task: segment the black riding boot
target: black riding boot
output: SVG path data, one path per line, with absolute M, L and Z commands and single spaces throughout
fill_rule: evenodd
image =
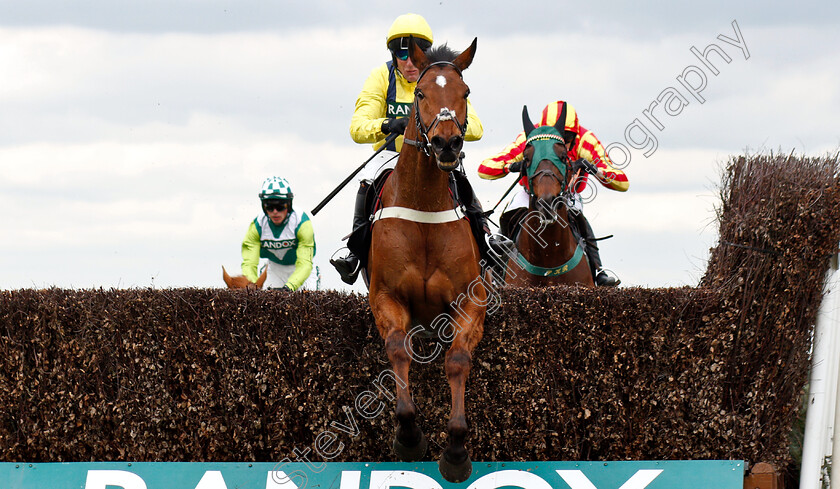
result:
M 495 234 L 490 233 L 486 223 L 486 216 L 484 223 L 484 228 L 489 236 L 487 241 L 491 251 L 501 258 L 505 259 L 515 251 L 515 244 L 512 240 L 509 232 L 502 223 L 506 217 L 504 213 L 500 218 L 500 226 L 499 233 Z
M 528 212 L 528 209 L 520 207 L 510 210 L 508 210 L 501 215 L 499 219 L 499 232 L 506 237 L 512 240 L 516 238 L 521 222 Z
M 343 258 L 334 258 L 329 261 L 338 272 L 345 283 L 352 285 L 356 280 L 361 269 L 359 258 L 351 251 Z M 362 183 L 357 194 L 354 207 L 353 226 L 353 232 L 356 232 L 359 228 L 368 224 L 368 217 L 365 211 L 366 197 L 368 186 L 366 183 Z
M 578 229 L 584 240 L 587 255 L 596 286 L 616 286 L 621 283 L 619 278 L 610 275 L 603 269 L 598 246 L 592 229 L 582 212 L 570 209 L 569 214 L 573 216 L 577 225 Z

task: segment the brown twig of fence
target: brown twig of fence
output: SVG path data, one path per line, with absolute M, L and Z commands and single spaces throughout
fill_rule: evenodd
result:
M 723 172 L 719 210 L 720 244 L 712 250 L 707 271 L 698 287 L 647 289 L 499 289 L 502 308 L 488 316 L 485 336 L 475 354 L 467 398 L 474 460 L 738 459 L 771 462 L 782 469 L 789 463 L 788 436 L 807 377 L 812 329 L 823 292 L 823 278 L 840 236 L 840 182 L 836 160 L 770 154 L 733 158 Z M 389 449 L 394 428 L 387 359 L 364 296 L 334 292 L 231 291 L 220 289 L 180 289 L 76 290 L 48 289 L 0 291 L 0 458 L 5 461 L 159 460 L 164 461 L 276 461 L 308 450 L 311 461 L 327 458 L 316 442 L 320 433 L 333 432 L 339 443 L 330 446 L 331 461 L 392 460 Z M 440 361 L 412 366 L 413 393 L 430 443 L 430 460 L 438 456 L 450 402 Z M 372 392 L 383 404 L 375 416 L 355 403 L 363 392 Z M 416 348 L 428 355 L 435 345 L 424 339 Z

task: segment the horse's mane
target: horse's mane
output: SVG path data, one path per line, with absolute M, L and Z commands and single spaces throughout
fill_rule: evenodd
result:
M 444 44 L 437 46 L 431 48 L 425 53 L 430 63 L 445 61 L 453 61 L 460 53 L 449 48 L 445 42 Z

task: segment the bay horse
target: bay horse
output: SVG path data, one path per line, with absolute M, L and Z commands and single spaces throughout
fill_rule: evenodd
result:
M 424 330 L 450 344 L 444 360 L 445 371 L 451 391 L 451 410 L 447 426 L 448 442 L 439 459 L 439 471 L 450 482 L 461 482 L 470 477 L 472 466 L 465 444 L 468 433 L 465 409 L 465 384 L 470 371 L 472 353 L 483 334 L 488 292 L 480 276 L 479 249 L 470 228 L 450 193 L 450 172 L 457 169 L 466 131 L 469 89 L 461 74 L 471 63 L 476 52 L 477 38 L 462 54 L 455 53 L 444 45 L 424 53 L 411 38 L 409 42 L 409 54 L 413 63 L 420 71 L 403 146 L 394 170 L 382 188 L 379 207 L 375 210 L 370 249 L 368 255 L 369 301 L 378 331 L 383 339 L 396 381 L 396 431 L 393 443 L 394 453 L 404 461 L 420 460 L 427 450 L 427 439 L 416 422 L 417 410 L 409 389 L 409 368 L 412 360 L 426 363 L 438 355 L 420 358 L 412 350 L 411 337 Z M 439 341 L 435 351 L 442 352 Z
M 542 287 L 563 284 L 578 284 L 594 288 L 594 282 L 583 243 L 576 238 L 569 223 L 569 210 L 574 200 L 571 190 L 578 177 L 571 178 L 572 166 L 565 144 L 564 135 L 566 108 L 565 103 L 561 114 L 554 126 L 543 126 L 536 128 L 528 115 L 527 106 L 523 107 L 523 125 L 526 136 L 526 146 L 523 153 L 522 176 L 527 179 L 527 189 L 530 195 L 528 212 L 522 220 L 518 235 L 515 239 L 516 251 L 510 256 L 505 273 L 505 283 L 518 286 L 535 286 Z
M 230 276 L 222 265 L 223 273 L 223 279 L 229 289 L 241 289 L 245 288 L 254 289 L 261 289 L 267 277 L 267 266 L 263 271 L 255 283 L 251 282 L 247 277 L 241 275 L 237 276 Z

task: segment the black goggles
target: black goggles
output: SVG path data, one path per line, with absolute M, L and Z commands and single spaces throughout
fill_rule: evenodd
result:
M 288 209 L 288 203 L 280 201 L 263 201 L 262 207 L 266 212 L 275 211 L 281 212 Z

